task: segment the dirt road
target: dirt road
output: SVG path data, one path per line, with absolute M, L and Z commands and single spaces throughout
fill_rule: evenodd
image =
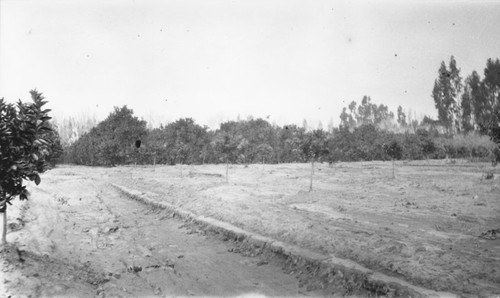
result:
M 16 207 L 11 208 L 10 218 L 11 226 L 16 231 L 9 233 L 8 240 L 17 245 L 19 253 L 13 248 L 2 253 L 0 278 L 5 290 L 0 290 L 1 297 L 46 296 L 114 297 L 147 296 L 228 296 L 250 295 L 293 296 L 325 294 L 320 292 L 306 291 L 294 276 L 283 271 L 282 261 L 268 256 L 254 256 L 243 253 L 236 253 L 239 249 L 236 243 L 210 235 L 171 217 L 162 210 L 155 210 L 120 195 L 104 181 L 80 176 L 53 175 L 47 177 L 43 184 L 33 190 L 33 199 L 26 204 L 16 203 Z

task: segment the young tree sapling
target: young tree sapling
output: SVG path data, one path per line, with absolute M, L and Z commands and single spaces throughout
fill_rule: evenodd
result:
M 383 145 L 383 148 L 386 153 L 386 154 L 390 156 L 392 160 L 393 169 L 392 174 L 392 178 L 395 178 L 395 159 L 400 159 L 402 156 L 402 148 L 398 141 L 393 140 L 391 143 Z

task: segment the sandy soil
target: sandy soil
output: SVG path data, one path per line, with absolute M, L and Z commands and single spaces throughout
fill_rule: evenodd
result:
M 309 296 L 326 295 L 325 291 L 305 287 L 295 276 L 283 270 L 287 266 L 281 258 L 247 251 L 239 243 L 221 239 L 219 235 L 208 234 L 194 226 L 175 219 L 164 211 L 151 208 L 121 195 L 104 180 L 99 178 L 99 171 L 82 168 L 60 168 L 44 175 L 42 184 L 38 187 L 32 187 L 32 199 L 27 202 L 17 202 L 9 211 L 10 231 L 7 238 L 11 244 L 0 253 L 0 297 L 121 297 L 208 296 Z
M 412 162 L 397 162 L 396 179 L 392 179 L 391 162 L 338 163 L 332 166 L 325 164 L 317 164 L 313 191 L 308 193 L 310 164 L 230 166 L 229 183 L 225 183 L 225 165 L 187 166 L 137 167 L 128 167 L 103 170 L 102 174 L 117 183 L 140 190 L 153 198 L 164 201 L 197 214 L 206 215 L 279 240 L 353 260 L 371 269 L 403 278 L 412 283 L 436 290 L 454 292 L 461 295 L 488 296 L 500 294 L 500 235 L 494 240 L 478 237 L 483 233 L 500 228 L 500 169 L 496 168 L 494 179 L 486 179 L 485 173 L 493 169 L 490 164 L 461 161 L 450 163 L 443 161 L 418 161 Z
M 229 166 L 229 183 L 225 183 L 225 165 L 94 168 L 62 166 L 44 174 L 42 183 L 34 192 L 29 208 L 17 203 L 27 222 L 21 230 L 9 234 L 9 241 L 18 243 L 23 251 L 37 252 L 36 257 L 46 255 L 61 262 L 75 265 L 73 283 L 81 286 L 80 293 L 109 293 L 153 295 L 159 291 L 172 295 L 233 295 L 256 292 L 271 295 L 297 295 L 301 293 L 294 280 L 284 281 L 285 276 L 278 278 L 279 283 L 290 284 L 284 288 L 277 288 L 277 283 L 261 288 L 252 283 L 237 287 L 229 285 L 247 277 L 231 273 L 235 278 L 229 283 L 223 282 L 227 276 L 198 287 L 203 273 L 190 282 L 184 281 L 185 276 L 177 276 L 168 263 L 175 262 L 175 270 L 190 257 L 178 259 L 179 255 L 205 255 L 212 250 L 208 263 L 228 247 L 196 250 L 212 238 L 203 236 L 181 249 L 178 242 L 168 239 L 181 223 L 156 224 L 162 216 L 135 202 L 117 197 L 106 182 L 111 182 L 141 191 L 149 197 L 201 215 L 209 216 L 253 232 L 324 253 L 353 260 L 371 269 L 402 278 L 414 284 L 436 290 L 453 292 L 463 296 L 491 296 L 500 294 L 500 236 L 495 239 L 480 238 L 481 234 L 500 228 L 500 171 L 497 167 L 494 179 L 486 179 L 485 173 L 492 169 L 491 165 L 458 161 L 453 164 L 442 161 L 398 162 L 394 180 L 390 162 L 339 163 L 334 165 L 317 164 L 313 191 L 308 193 L 310 164 Z M 255 283 L 261 285 L 283 271 L 278 266 L 256 266 L 258 259 L 249 261 L 243 256 L 231 254 L 250 267 L 258 268 L 253 278 L 264 277 Z M 21 270 L 33 290 L 40 291 L 41 279 Z M 147 270 L 163 273 L 161 282 L 149 277 Z M 138 263 L 144 270 L 138 273 L 128 272 L 127 267 Z M 63 283 L 50 291 L 70 293 Z M 215 239 L 209 246 L 228 245 Z M 221 270 L 232 272 L 233 262 Z M 268 276 L 261 272 L 264 267 L 271 268 Z M 172 280 L 181 287 L 170 292 L 166 289 L 175 289 Z M 20 286 L 9 283 L 10 288 L 19 290 Z M 126 256 L 122 261 L 116 262 L 117 256 Z M 191 273 L 198 272 L 194 262 Z M 227 288 L 236 288 L 236 292 L 227 292 Z M 30 214 L 38 214 L 38 218 L 30 218 Z M 11 223 L 17 216 L 11 213 Z M 172 225 L 173 230 L 163 230 Z

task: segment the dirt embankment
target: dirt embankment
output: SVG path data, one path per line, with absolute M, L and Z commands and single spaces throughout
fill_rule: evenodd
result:
M 10 231 L 8 235 L 10 245 L 0 253 L 0 282 L 0 297 L 86 297 L 217 296 L 310 296 L 333 294 L 337 289 L 323 289 L 310 285 L 309 279 L 296 279 L 297 274 L 286 260 L 271 254 L 265 254 L 219 235 L 207 233 L 197 227 L 172 218 L 171 214 L 134 201 L 118 193 L 104 181 L 70 171 L 57 169 L 45 175 L 43 184 L 36 188 L 32 188 L 32 199 L 27 202 L 17 202 L 9 211 Z

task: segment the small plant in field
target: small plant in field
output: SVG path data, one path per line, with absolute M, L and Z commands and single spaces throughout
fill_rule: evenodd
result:
M 228 183 L 229 166 L 229 162 L 235 160 L 235 157 L 237 149 L 237 143 L 236 138 L 227 133 L 225 133 L 215 140 L 215 145 L 222 154 L 223 154 L 226 165 L 226 183 Z
M 310 182 L 309 191 L 313 191 L 314 162 L 320 158 L 330 153 L 326 147 L 326 133 L 322 130 L 315 130 L 307 134 L 304 141 L 301 145 L 302 152 L 303 158 L 307 161 L 311 162 L 311 167 Z
M 392 177 L 395 178 L 395 159 L 400 159 L 402 156 L 402 148 L 398 141 L 392 141 L 391 143 L 383 145 L 383 148 L 386 154 L 390 156 L 392 160 L 393 169 L 392 173 Z
M 24 103 L 20 101 L 16 104 L 9 104 L 5 103 L 3 97 L 0 101 L 0 212 L 3 216 L 2 245 L 6 245 L 7 213 L 7 206 L 15 197 L 19 197 L 22 201 L 28 199 L 29 193 L 24 184 L 23 186 L 23 180 L 28 180 L 33 181 L 38 185 L 41 181 L 39 174 L 47 170 L 49 166 L 48 159 L 52 152 L 52 141 L 49 136 L 52 130 L 48 121 L 51 119 L 48 115 L 49 109 L 41 109 L 47 102 L 43 101 L 44 97 L 36 91 L 30 91 L 34 103 Z

